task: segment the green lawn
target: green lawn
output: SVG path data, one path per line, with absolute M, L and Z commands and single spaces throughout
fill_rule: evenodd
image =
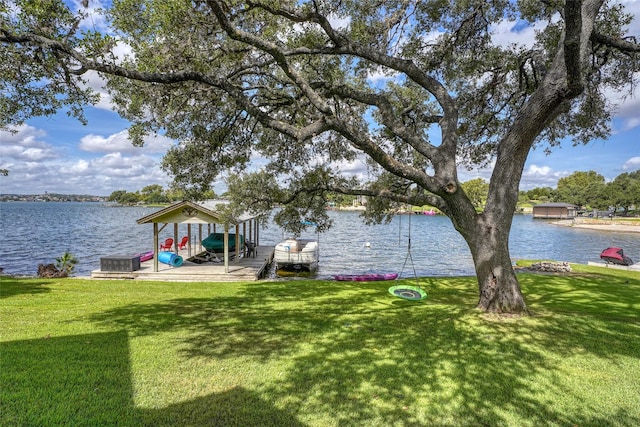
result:
M 420 302 L 403 301 L 386 293 L 390 282 L 354 283 L 306 280 L 241 283 L 172 283 L 67 279 L 56 280 L 0 278 L 0 426 L 139 426 L 543 426 L 640 426 L 640 273 L 576 266 L 570 275 L 520 274 L 520 280 L 533 316 L 517 319 L 481 314 L 473 308 L 477 298 L 475 277 L 421 279 L 430 297 Z

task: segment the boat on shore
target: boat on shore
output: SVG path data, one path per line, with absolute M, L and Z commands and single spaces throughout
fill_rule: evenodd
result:
M 366 273 L 364 274 L 358 274 L 338 275 L 334 275 L 334 279 L 337 281 L 386 281 L 393 280 L 397 279 L 398 275 L 397 273 Z
M 289 238 L 275 245 L 273 260 L 276 266 L 276 270 L 301 271 L 307 271 L 312 272 L 318 269 L 319 250 L 318 241 L 313 239 Z
M 613 264 L 626 266 L 630 266 L 634 264 L 630 257 L 625 255 L 623 249 L 618 247 L 609 247 L 601 252 L 600 257 L 603 260 L 608 264 Z

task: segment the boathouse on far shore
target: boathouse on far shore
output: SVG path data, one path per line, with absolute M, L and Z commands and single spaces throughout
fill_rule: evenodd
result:
M 577 216 L 578 208 L 577 206 L 572 204 L 559 202 L 555 202 L 551 203 L 545 203 L 534 206 L 532 210 L 534 220 L 535 219 L 572 219 Z
M 202 240 L 212 232 L 216 233 L 216 225 L 220 225 L 224 234 L 224 260 L 225 272 L 229 273 L 229 232 L 231 227 L 235 227 L 235 236 L 243 235 L 246 242 L 251 241 L 254 246 L 259 245 L 259 233 L 258 220 L 254 216 L 244 213 L 232 219 L 226 217 L 219 211 L 229 205 L 229 200 L 208 200 L 201 202 L 181 201 L 137 220 L 137 224 L 153 224 L 153 246 L 158 254 L 160 242 L 159 235 L 167 225 L 173 224 L 172 236 L 174 248 L 174 252 L 178 252 L 179 233 L 179 224 L 186 224 L 189 242 L 197 241 L 201 247 Z M 245 248 L 235 245 L 235 258 L 239 257 L 240 253 Z M 155 255 L 153 272 L 158 272 L 158 257 Z

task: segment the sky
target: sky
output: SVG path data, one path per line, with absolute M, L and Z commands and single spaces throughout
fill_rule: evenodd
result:
M 96 75 L 89 79 L 92 86 L 103 94 L 100 104 L 85 109 L 88 125 L 83 125 L 63 112 L 50 117 L 32 118 L 23 125 L 14 129 L 15 133 L 0 131 L 0 168 L 9 169 L 9 176 L 0 176 L 0 194 L 36 194 L 53 193 L 107 196 L 118 190 L 136 192 L 146 186 L 156 184 L 168 188 L 172 178 L 160 169 L 161 156 L 176 142 L 161 136 L 147 138 L 144 148 L 134 147 L 126 136 L 129 123 L 112 111 L 108 96 L 101 89 L 101 83 Z M 577 171 L 596 171 L 608 181 L 625 172 L 640 170 L 640 90 L 636 87 L 633 94 L 622 101 L 619 94 L 611 94 L 610 98 L 620 104 L 614 116 L 610 138 L 575 147 L 568 141 L 548 155 L 540 149 L 530 151 L 520 186 L 521 191 L 539 187 L 556 187 L 558 180 Z M 494 40 L 500 43 L 517 42 L 526 45 L 531 43 L 535 28 L 522 28 L 512 22 L 505 22 L 503 26 L 496 27 Z M 635 17 L 629 32 L 640 38 L 640 0 L 627 0 L 622 2 Z M 481 169 L 472 171 L 460 170 L 459 178 L 462 182 L 479 177 L 488 181 L 491 169 Z M 362 161 L 350 165 L 342 165 L 341 169 L 357 174 L 365 173 Z M 219 181 L 213 184 L 217 193 L 224 191 L 223 182 Z

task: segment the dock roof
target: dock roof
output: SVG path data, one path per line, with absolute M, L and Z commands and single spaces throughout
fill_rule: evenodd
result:
M 257 217 L 246 212 L 239 215 L 234 218 L 229 218 L 222 212 L 231 202 L 223 199 L 214 199 L 199 202 L 183 201 L 173 204 L 141 218 L 137 220 L 137 224 L 157 223 L 194 224 L 241 224 Z

